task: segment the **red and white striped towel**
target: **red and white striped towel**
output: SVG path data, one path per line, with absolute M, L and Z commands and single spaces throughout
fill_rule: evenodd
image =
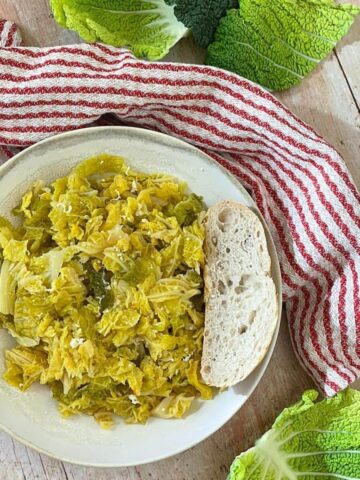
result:
M 356 379 L 360 372 L 360 300 L 359 283 L 360 261 L 360 197 L 343 161 L 335 151 L 310 128 L 284 108 L 273 96 L 257 86 L 235 75 L 210 67 L 164 63 L 148 63 L 135 59 L 129 51 L 101 45 L 77 45 L 52 48 L 18 48 L 19 37 L 14 25 L 4 21 L 0 26 L 0 140 L 5 155 L 12 156 L 15 147 L 24 147 L 56 133 L 105 122 L 134 124 L 168 133 L 197 145 L 234 174 L 250 189 L 272 233 L 280 259 L 287 312 L 293 346 L 300 361 L 326 395 L 332 395 Z M 112 116 L 99 117 L 110 112 Z

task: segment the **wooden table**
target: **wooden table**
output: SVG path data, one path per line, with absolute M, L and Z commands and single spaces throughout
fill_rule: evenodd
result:
M 97 469 L 74 466 L 51 459 L 21 445 L 5 434 L 0 433 L 0 480 L 178 480 L 212 480 L 225 479 L 230 464 L 237 454 L 253 445 L 254 441 L 269 428 L 279 412 L 291 403 L 297 400 L 305 388 L 313 386 L 311 379 L 304 373 L 293 353 L 285 319 L 283 319 L 280 333 L 273 357 L 265 375 L 249 401 L 225 426 L 210 438 L 188 451 L 165 461 L 134 468 L 114 469 Z M 351 171 L 359 188 L 360 186 L 360 18 L 358 18 L 350 33 L 339 45 L 329 59 L 322 63 L 317 70 L 298 87 L 278 95 L 279 99 L 303 120 L 311 125 L 341 153 Z M 16 21 L 21 28 L 25 45 L 44 46 L 79 42 L 78 37 L 73 33 L 59 29 L 51 17 L 47 0 L 0 0 L 0 17 Z M 196 63 L 202 63 L 204 52 L 194 46 L 190 38 L 181 42 L 169 55 L 168 60 Z M 360 0 L 351 0 L 359 5 Z

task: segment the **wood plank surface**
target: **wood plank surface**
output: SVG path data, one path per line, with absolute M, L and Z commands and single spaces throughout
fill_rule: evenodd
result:
M 0 433 L 0 480 L 174 480 L 212 480 L 225 479 L 230 465 L 235 456 L 251 446 L 257 438 L 267 430 L 282 409 L 298 399 L 305 388 L 313 386 L 311 379 L 304 373 L 293 353 L 285 319 L 283 319 L 278 341 L 270 364 L 262 380 L 245 406 L 221 429 L 210 438 L 188 451 L 164 461 L 134 468 L 114 469 L 97 469 L 80 467 L 66 464 L 37 453 L 19 444 L 4 433 Z M 358 186 L 360 185 L 360 17 L 347 38 L 343 40 L 328 60 L 324 61 L 314 73 L 297 87 L 277 95 L 295 114 L 311 125 L 341 153 L 348 165 Z M 21 28 L 25 45 L 42 46 L 65 44 L 79 41 L 76 34 L 60 29 L 51 18 L 47 0 L 0 0 L 0 17 L 16 21 Z M 185 39 L 175 47 L 166 60 L 199 63 L 203 62 L 204 52 L 193 44 L 192 39 Z M 360 0 L 354 2 L 360 4 Z
M 356 19 L 354 24 L 348 35 L 343 40 L 335 49 L 338 60 L 350 89 L 358 110 L 360 113 L 360 63 L 359 59 L 360 55 L 360 14 Z M 354 3 L 360 7 L 360 0 L 356 0 Z

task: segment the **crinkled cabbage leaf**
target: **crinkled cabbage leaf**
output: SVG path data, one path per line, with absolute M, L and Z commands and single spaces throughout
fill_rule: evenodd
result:
M 63 27 L 77 31 L 84 40 L 91 43 L 98 41 L 119 47 L 129 47 L 137 57 L 145 57 L 151 60 L 162 59 L 180 39 L 188 33 L 187 27 L 176 18 L 173 7 L 168 5 L 164 0 L 49 0 L 56 21 Z
M 296 480 L 337 479 L 348 480 L 360 478 L 360 424 L 359 420 L 360 392 L 349 388 L 332 398 L 317 401 L 318 393 L 314 390 L 306 390 L 299 402 L 285 409 L 276 420 L 272 428 L 267 432 L 256 442 L 255 446 L 237 457 L 232 464 L 228 480 Z
M 165 418 L 184 416 L 196 396 L 209 400 L 215 392 L 201 380 L 199 367 L 201 356 L 204 318 L 202 281 L 204 228 L 202 222 L 205 208 L 201 197 L 188 193 L 186 185 L 167 175 L 149 175 L 131 170 L 121 158 L 103 154 L 85 161 L 72 170 L 67 177 L 58 179 L 48 187 L 37 181 L 24 196 L 14 212 L 20 219 L 21 227 L 16 228 L 4 219 L 0 219 L 0 322 L 19 344 L 6 352 L 6 371 L 3 378 L 10 384 L 26 391 L 35 381 L 49 386 L 62 414 L 66 416 L 81 413 L 92 415 L 105 429 L 112 425 L 114 413 L 131 423 L 145 422 L 151 414 Z
M 341 38 L 347 33 L 360 11 L 358 6 L 332 0 L 240 0 L 238 9 L 232 9 L 220 20 L 213 43 L 208 48 L 206 63 L 213 66 L 226 69 L 257 83 L 270 90 L 285 90 L 297 84 L 314 70 L 331 52 Z
M 212 41 L 220 19 L 224 16 L 227 10 L 231 8 L 238 8 L 239 4 L 239 0 L 165 0 L 165 3 L 171 5 L 175 5 L 174 12 L 178 20 L 191 30 L 196 43 L 205 49 Z

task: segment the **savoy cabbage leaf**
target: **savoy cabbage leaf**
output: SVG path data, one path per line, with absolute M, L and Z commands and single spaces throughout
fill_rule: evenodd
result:
M 237 457 L 232 465 L 228 480 L 315 480 L 319 478 L 326 480 L 352 480 L 360 478 L 360 391 L 348 389 L 334 397 L 317 402 L 318 393 L 313 390 L 306 391 L 298 403 L 284 410 L 277 419 L 271 429 L 258 441 L 254 447 Z
M 225 14 L 228 9 L 238 7 L 238 0 L 164 0 L 170 5 L 175 5 L 174 13 L 179 21 L 192 30 L 193 37 L 198 45 L 205 48 L 210 44 L 213 39 L 216 29 L 220 20 Z
M 197 217 L 200 212 L 204 211 L 204 204 L 202 198 L 194 194 L 190 194 L 186 199 L 180 202 L 173 207 L 169 210 L 168 215 L 175 216 L 180 226 L 187 226 L 191 224 L 195 221 Z
M 130 48 L 137 57 L 143 57 L 153 60 L 159 59 L 166 55 L 171 47 L 179 41 L 189 30 L 175 18 L 173 7 L 161 0 L 50 0 L 51 7 L 55 18 L 60 25 L 71 30 L 76 30 L 85 41 L 92 43 L 98 41 L 115 46 Z
M 226 16 L 222 18 L 217 29 L 214 42 L 209 46 L 206 62 L 211 65 L 232 71 L 271 90 L 284 90 L 298 83 L 307 75 L 316 68 L 319 62 L 328 56 L 339 40 L 347 33 L 360 9 L 352 4 L 337 4 L 330 0 L 241 0 L 239 9 L 229 10 Z

